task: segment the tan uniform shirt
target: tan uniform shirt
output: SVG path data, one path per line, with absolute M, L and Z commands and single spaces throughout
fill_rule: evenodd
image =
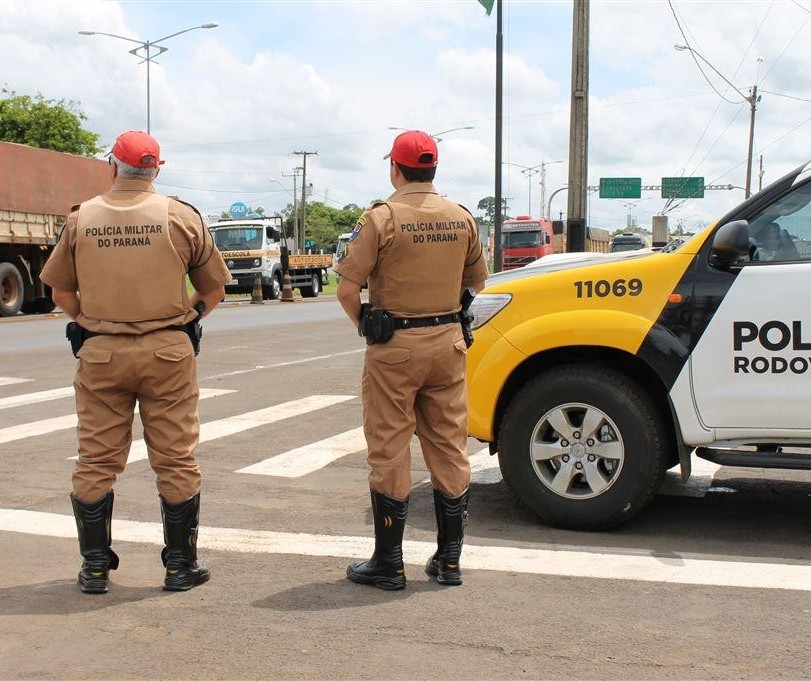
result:
M 86 202 L 70 214 L 56 247 L 44 267 L 41 278 L 46 284 L 63 291 L 79 292 L 80 310 L 77 321 L 89 331 L 108 334 L 142 334 L 195 319 L 196 313 L 191 309 L 185 287 L 186 272 L 197 291 L 206 293 L 230 281 L 231 276 L 200 215 L 191 207 L 179 201 L 156 194 L 151 183 L 145 180 L 116 178 L 112 188 L 104 194 Z
M 474 218 L 461 206 L 438 195 L 432 183 L 409 183 L 393 193 L 386 202 L 378 204 L 367 210 L 359 220 L 344 256 L 334 269 L 338 274 L 361 286 L 368 281 L 370 302 L 374 308 L 384 309 L 398 317 L 415 317 L 447 314 L 459 311 L 461 290 L 467 286 L 482 285 L 487 275 L 487 266 Z

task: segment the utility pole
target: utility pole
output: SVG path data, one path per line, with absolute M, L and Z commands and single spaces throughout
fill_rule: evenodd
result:
M 294 235 L 293 233 L 294 244 L 298 245 L 299 223 L 299 219 L 297 195 L 297 187 L 298 173 L 303 169 L 300 167 L 294 167 L 292 174 L 286 174 L 282 173 L 283 177 L 293 177 L 293 199 L 294 203 L 293 208 L 293 227 Z
M 567 252 L 586 251 L 587 164 L 588 158 L 588 108 L 589 86 L 589 0 L 573 0 L 573 26 L 570 127 L 569 148 L 569 165 L 567 227 Z
M 494 222 L 494 263 L 493 268 L 496 273 L 502 270 L 502 263 L 501 226 L 502 222 L 502 102 L 503 80 L 503 44 L 502 21 L 502 0 L 496 0 L 497 27 L 496 38 L 496 64 L 495 123 L 495 199 Z
M 763 157 L 762 153 L 759 157 L 759 162 L 758 185 L 758 191 L 762 190 L 762 182 L 764 173 L 763 166 Z
M 750 105 L 750 124 L 748 146 L 747 164 L 745 188 L 745 198 L 748 199 L 751 194 L 751 175 L 753 156 L 753 144 L 756 107 L 758 99 L 756 84 L 751 88 L 749 97 L 747 99 Z
M 296 245 L 297 251 L 303 250 L 305 241 L 306 217 L 306 197 L 305 193 L 306 187 L 306 168 L 308 155 L 318 155 L 317 151 L 313 152 L 307 151 L 295 151 L 292 153 L 303 156 L 302 177 L 301 204 L 301 224 Z

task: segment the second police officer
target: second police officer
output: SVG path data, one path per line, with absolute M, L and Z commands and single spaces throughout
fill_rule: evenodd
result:
M 363 422 L 368 451 L 369 479 L 375 531 L 375 548 L 370 560 L 351 562 L 346 573 L 351 581 L 388 590 L 402 589 L 406 586 L 402 549 L 411 485 L 411 439 L 416 431 L 431 476 L 437 524 L 437 550 L 426 565 L 426 572 L 443 585 L 462 584 L 459 563 L 467 511 L 470 468 L 467 452 L 466 344 L 460 321 L 462 293 L 468 286 L 479 292 L 487 275 L 487 267 L 475 220 L 465 208 L 439 195 L 433 184 L 438 162 L 436 139 L 424 132 L 413 130 L 398 135 L 389 154 L 389 178 L 396 191 L 384 202 L 375 203 L 358 221 L 348 248 L 335 270 L 341 276 L 337 295 L 347 315 L 367 340 L 362 382 Z M 360 290 L 368 281 L 370 303 L 361 306 Z

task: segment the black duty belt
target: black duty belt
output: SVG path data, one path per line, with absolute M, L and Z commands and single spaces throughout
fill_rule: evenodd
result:
M 406 318 L 393 318 L 394 329 L 399 330 L 412 328 L 436 326 L 455 323 L 460 323 L 461 319 L 458 313 L 426 317 Z
M 133 334 L 107 334 L 96 332 L 89 331 L 83 328 L 82 336 L 86 339 L 98 336 L 109 335 L 107 336 L 116 335 L 135 335 Z M 172 326 L 164 327 L 154 330 L 148 333 L 153 333 L 159 331 L 171 330 L 172 331 L 181 331 L 186 332 L 185 326 L 180 325 L 174 325 Z

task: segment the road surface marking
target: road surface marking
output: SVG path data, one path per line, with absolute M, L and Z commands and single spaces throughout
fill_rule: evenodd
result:
M 0 377 L 0 386 L 3 386 L 16 384 L 26 382 L 33 380 L 33 379 L 24 378 L 6 377 Z
M 204 377 L 199 379 L 202 381 L 216 379 L 249 373 L 260 370 L 280 368 L 302 364 L 317 361 L 322 361 L 338 357 L 365 352 L 365 348 L 354 350 L 294 360 L 268 365 L 257 365 L 253 368 L 233 371 Z
M 312 395 L 307 397 L 279 404 L 266 408 L 201 424 L 199 442 L 202 443 L 242 432 L 251 429 L 305 414 L 350 400 L 356 399 L 355 395 Z M 148 458 L 146 442 L 142 439 L 133 442 L 129 453 L 128 464 Z
M 33 437 L 75 427 L 78 421 L 76 413 L 67 415 L 36 421 L 0 429 L 0 444 L 11 442 L 29 437 Z M 235 392 L 234 390 L 212 389 L 200 389 L 200 400 Z M 138 404 L 134 410 L 138 413 Z
M 236 471 L 238 473 L 243 473 L 293 478 L 298 477 L 317 471 L 343 456 L 362 451 L 366 449 L 366 441 L 361 427 L 276 455 Z
M 70 397 L 74 396 L 74 388 L 72 387 L 61 388 L 24 394 L 5 398 L 0 398 L 0 410 L 10 408 Z
M 466 540 L 462 556 L 462 570 L 482 570 L 540 575 L 745 588 L 811 591 L 811 564 L 703 559 L 676 555 L 658 556 L 643 552 L 610 553 L 585 551 L 575 546 L 558 546 L 556 550 L 476 545 Z M 293 555 L 345 558 L 363 558 L 371 554 L 375 544 L 372 537 L 322 535 L 228 528 L 200 527 L 198 545 L 202 549 L 228 552 Z M 69 515 L 0 508 L 0 531 L 76 540 L 75 519 Z M 133 542 L 163 546 L 163 532 L 161 523 L 131 521 L 114 518 L 112 528 L 113 542 Z M 402 544 L 406 564 L 422 566 L 426 558 L 436 550 L 436 542 L 406 541 Z

